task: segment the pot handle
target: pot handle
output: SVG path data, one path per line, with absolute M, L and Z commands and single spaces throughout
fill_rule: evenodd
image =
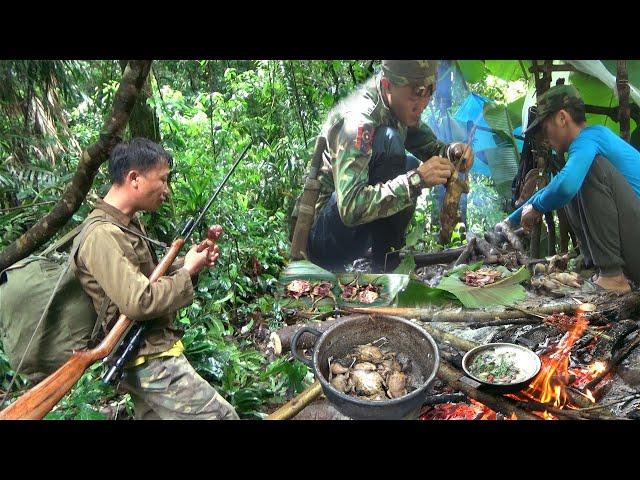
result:
M 294 357 L 298 360 L 305 364 L 309 367 L 313 369 L 314 365 L 312 360 L 306 357 L 302 353 L 298 352 L 298 341 L 302 334 L 306 333 L 310 333 L 318 337 L 322 336 L 322 332 L 312 328 L 305 326 L 296 332 L 292 337 L 290 349 Z

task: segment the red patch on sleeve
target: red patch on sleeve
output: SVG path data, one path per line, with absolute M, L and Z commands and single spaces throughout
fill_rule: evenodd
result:
M 374 131 L 372 124 L 363 124 L 358 127 L 355 143 L 356 148 L 363 154 L 366 155 L 370 153 L 372 148 L 373 135 Z

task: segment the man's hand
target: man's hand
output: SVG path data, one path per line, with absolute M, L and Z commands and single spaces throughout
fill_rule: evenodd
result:
M 202 249 L 201 245 L 196 245 L 192 246 L 185 256 L 183 268 L 187 269 L 190 275 L 193 276 L 200 272 L 201 269 L 205 267 L 212 267 L 215 263 L 220 254 L 219 246 L 210 240 L 206 240 L 207 248 Z
M 445 184 L 453 171 L 453 166 L 449 160 L 438 156 L 434 156 L 424 162 L 418 167 L 417 171 L 421 177 L 425 185 L 425 187 L 430 188 L 436 185 Z
M 542 213 L 538 212 L 530 203 L 523 208 L 521 215 L 521 224 L 523 228 L 525 233 L 528 234 L 532 231 L 533 227 L 539 223 L 542 217 Z
M 463 172 L 469 171 L 473 164 L 474 158 L 474 154 L 472 146 L 459 142 L 451 144 L 450 149 L 451 159 L 462 159 L 459 163 L 459 170 Z

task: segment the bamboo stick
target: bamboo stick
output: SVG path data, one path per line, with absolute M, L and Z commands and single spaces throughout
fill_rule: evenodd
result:
M 286 420 L 291 419 L 322 394 L 322 387 L 320 381 L 316 380 L 312 385 L 300 394 L 266 417 L 266 420 Z

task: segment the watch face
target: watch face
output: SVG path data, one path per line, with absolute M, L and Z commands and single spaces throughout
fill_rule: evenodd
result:
M 410 182 L 413 187 L 417 186 L 421 184 L 421 180 L 420 175 L 416 172 L 414 172 L 410 177 Z

